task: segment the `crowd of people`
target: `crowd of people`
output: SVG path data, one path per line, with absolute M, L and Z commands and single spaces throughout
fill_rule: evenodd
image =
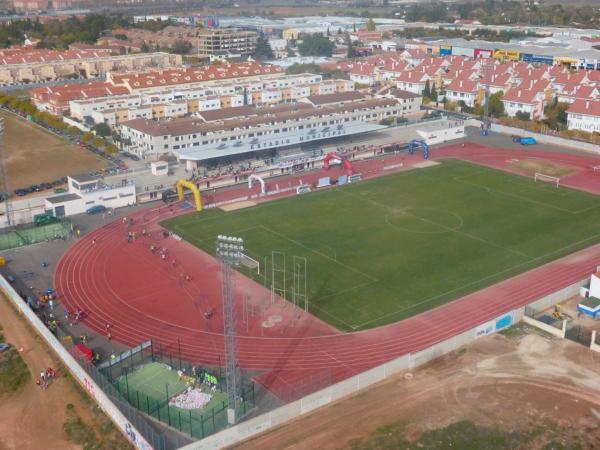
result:
M 48 367 L 48 368 L 42 371 L 41 370 L 40 376 L 36 381 L 36 385 L 40 387 L 42 389 L 46 389 L 56 377 L 56 371 L 50 367 Z

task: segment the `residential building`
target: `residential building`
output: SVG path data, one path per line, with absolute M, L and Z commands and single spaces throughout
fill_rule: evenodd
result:
M 155 53 L 110 56 L 110 51 L 99 50 L 89 51 L 69 50 L 64 52 L 51 51 L 47 53 L 40 53 L 14 54 L 0 57 L 0 85 L 11 85 L 19 83 L 40 82 L 73 78 L 93 78 L 105 75 L 109 72 L 142 70 L 150 67 L 169 68 L 181 66 L 181 56 L 161 52 Z
M 480 87 L 478 82 L 468 79 L 456 79 L 446 86 L 446 99 L 455 102 L 464 102 L 467 107 L 474 107 L 478 104 L 481 104 L 483 91 Z
M 567 126 L 569 130 L 581 130 L 592 133 L 593 132 L 600 133 L 600 101 L 587 100 L 577 99 L 572 103 L 567 111 Z
M 261 106 L 295 102 L 310 96 L 350 92 L 354 91 L 354 82 L 347 80 L 323 80 L 321 75 L 309 74 L 288 75 L 279 74 L 271 78 L 216 81 L 210 84 L 204 83 L 192 83 L 185 87 L 165 87 L 160 90 L 140 90 L 133 94 L 116 96 L 112 95 L 93 98 L 76 99 L 69 102 L 70 116 L 78 121 L 87 121 L 91 118 L 95 122 L 102 121 L 112 126 L 118 124 L 124 120 L 130 120 L 136 117 L 157 118 L 173 118 L 201 111 L 239 106 L 247 104 Z M 151 115 L 147 117 L 148 109 L 139 110 L 147 106 L 152 106 Z M 111 112 L 106 115 L 98 114 L 107 110 Z M 178 104 L 178 107 L 169 107 L 173 104 Z M 185 108 L 179 103 L 186 103 Z
M 402 105 L 396 98 L 361 98 L 350 102 L 347 94 L 335 94 L 341 99 L 340 103 L 330 96 L 325 99 L 313 98 L 304 102 L 259 108 L 251 106 L 223 109 L 201 113 L 198 118 L 188 118 L 169 121 L 153 121 L 138 119 L 123 123 L 119 128 L 124 141 L 132 142 L 126 149 L 143 157 L 156 156 L 165 153 L 172 153 L 182 160 L 199 162 L 203 160 L 293 146 L 300 146 L 318 141 L 364 133 L 384 128 L 377 123 L 385 118 L 394 118 L 402 115 Z
M 527 114 L 529 118 L 534 119 L 541 117 L 543 110 L 543 103 L 536 98 L 536 93 L 518 87 L 514 87 L 507 90 L 504 94 L 502 101 L 505 114 L 510 117 L 514 117 L 518 114 Z
M 220 55 L 230 53 L 243 55 L 249 55 L 253 53 L 256 47 L 257 33 L 253 31 L 246 31 L 226 28 L 228 29 L 201 29 L 197 36 L 197 42 L 196 47 L 199 55 Z

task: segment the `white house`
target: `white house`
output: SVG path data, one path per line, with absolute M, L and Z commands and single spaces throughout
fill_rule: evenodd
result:
M 538 118 L 541 114 L 540 110 L 541 104 L 536 98 L 536 93 L 528 90 L 521 89 L 518 87 L 512 87 L 506 91 L 502 100 L 505 112 L 509 117 L 513 117 L 517 115 L 517 113 L 525 113 L 529 115 L 529 118 L 534 119 Z
M 567 125 L 569 130 L 575 129 L 590 132 L 600 132 L 600 101 L 586 100 L 578 99 L 573 102 L 567 111 Z
M 405 71 L 399 74 L 399 76 L 395 79 L 397 88 L 406 91 L 418 94 L 422 94 L 425 88 L 426 83 L 430 78 L 427 74 L 421 71 L 416 71 L 412 70 L 410 71 Z
M 117 208 L 132 205 L 136 203 L 136 191 L 134 182 L 131 180 L 123 180 L 119 183 L 113 185 L 104 183 L 100 179 L 84 174 L 85 175 L 71 176 L 68 177 L 68 192 L 61 194 L 50 196 L 45 199 L 45 210 L 50 212 L 57 217 L 61 217 L 84 213 L 91 207 L 99 205 L 109 208 Z
M 478 95 L 479 89 L 478 82 L 468 79 L 455 79 L 446 86 L 446 98 L 451 101 L 456 102 L 462 101 L 469 107 L 474 107 L 478 100 Z

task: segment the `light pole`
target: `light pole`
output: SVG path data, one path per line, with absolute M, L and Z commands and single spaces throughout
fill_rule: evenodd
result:
M 232 278 L 232 267 L 239 266 L 244 254 L 244 244 L 242 238 L 220 235 L 218 235 L 216 245 L 216 255 L 221 264 L 224 326 L 225 349 L 226 355 L 226 379 L 228 402 L 228 407 L 227 411 L 228 423 L 232 426 L 236 421 L 236 413 L 238 385 L 237 375 L 235 331 L 234 300 Z

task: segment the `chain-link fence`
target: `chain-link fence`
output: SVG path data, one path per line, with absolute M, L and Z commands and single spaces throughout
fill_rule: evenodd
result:
M 71 237 L 73 233 L 73 228 L 70 221 L 65 219 L 58 222 L 39 226 L 35 226 L 34 224 L 20 225 L 16 227 L 7 228 L 0 230 L 0 251 L 34 244 L 54 240 L 65 240 Z

